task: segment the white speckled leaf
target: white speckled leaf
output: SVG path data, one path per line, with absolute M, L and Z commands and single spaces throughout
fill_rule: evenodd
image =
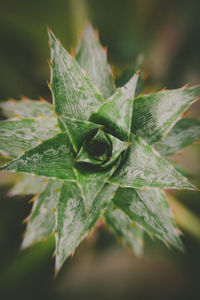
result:
M 188 182 L 186 178 L 181 175 L 171 164 L 159 155 L 152 147 L 147 144 L 140 138 L 132 135 L 131 140 L 132 145 L 128 148 L 126 160 L 123 162 L 121 167 L 116 172 L 108 181 L 122 186 L 129 187 L 141 188 L 148 187 L 171 188 L 176 188 L 195 189 L 195 187 Z
M 40 195 L 36 197 L 34 201 L 31 213 L 29 218 L 22 244 L 22 248 L 28 247 L 34 243 L 38 242 L 44 239 L 48 238 L 54 229 L 55 225 L 55 209 L 56 209 L 59 197 L 59 190 L 62 186 L 62 181 L 50 180 L 47 186 Z
M 26 175 L 20 175 L 17 181 L 14 186 L 13 186 L 9 192 L 9 196 L 13 196 L 20 195 L 22 196 L 27 195 L 33 195 L 39 193 L 43 190 L 46 185 L 48 180 L 44 177 L 39 176 L 35 176 L 28 174 L 24 174 Z
M 104 215 L 106 223 L 111 231 L 116 237 L 118 239 L 127 247 L 129 248 L 138 256 L 142 255 L 143 251 L 143 230 L 134 223 L 130 221 L 130 218 L 120 209 L 114 206 L 115 205 L 111 202 L 108 207 Z
M 124 140 L 128 140 L 130 132 L 131 126 L 132 113 L 133 101 L 135 91 L 138 77 L 138 75 L 134 75 L 127 84 L 123 87 L 117 90 L 113 96 L 104 104 L 101 106 L 97 113 L 93 114 L 90 119 L 92 121 L 99 124 L 104 125 L 109 132 L 114 135 Z
M 91 231 L 93 227 L 96 223 L 113 197 L 117 187 L 113 185 L 105 185 L 99 194 L 94 200 L 92 204 L 90 212 L 86 215 L 84 204 L 82 199 L 81 194 L 79 189 L 75 183 L 70 183 L 64 182 L 61 193 L 57 208 L 56 223 L 56 235 L 55 233 L 56 241 L 56 271 L 60 271 L 59 270 L 68 256 L 72 254 L 76 248 L 86 235 Z
M 47 118 L 53 118 L 54 114 L 53 106 L 48 103 L 47 101 L 43 100 L 32 100 L 24 98 L 21 100 L 17 101 L 12 99 L 5 102 L 0 102 L 0 107 L 5 115 L 9 118 L 13 118 L 17 116 L 19 118 L 33 118 L 40 117 L 41 115 Z
M 178 122 L 176 124 L 169 133 L 167 137 L 164 138 L 160 141 L 154 144 L 156 148 L 162 155 L 167 156 L 173 155 L 175 154 L 183 148 L 187 146 L 200 139 L 200 122 L 199 120 L 191 119 L 183 118 L 185 119 L 182 119 Z
M 84 72 L 79 65 L 63 47 L 60 43 L 55 37 L 51 31 L 49 31 L 49 37 L 51 52 L 51 82 L 50 86 L 52 91 L 55 108 L 55 111 L 59 114 L 64 116 L 81 120 L 86 120 L 90 117 L 91 113 L 97 111 L 101 104 L 103 100 L 102 96 L 101 96 L 93 85 L 89 78 Z
M 54 118 L 48 119 L 43 118 L 39 119 L 30 119 L 10 120 L 0 121 L 0 153 L 10 158 L 14 158 L 18 157 L 24 153 L 24 151 L 28 150 L 34 147 L 38 144 L 43 140 L 48 139 L 54 136 L 60 132 L 59 128 L 56 126 L 58 121 Z
M 71 181 L 75 181 L 75 176 L 72 169 L 73 165 L 73 152 L 71 144 L 69 140 L 68 135 L 63 133 L 56 136 L 43 142 L 36 147 L 28 151 L 18 159 L 12 161 L 0 169 L 21 172 L 30 173 L 57 179 L 63 179 Z
M 115 205 L 125 212 L 129 217 L 134 222 L 138 223 L 144 230 L 161 240 L 167 243 L 176 248 L 181 250 L 183 246 L 179 237 L 178 231 L 172 217 L 172 214 L 166 197 L 163 191 L 156 189 L 145 191 L 140 190 L 136 189 L 126 188 L 119 188 L 116 193 L 113 201 Z
M 87 138 L 89 136 L 93 133 L 97 132 L 100 127 L 101 126 L 92 122 L 76 120 L 75 119 L 71 119 L 64 117 L 62 117 L 61 120 L 67 130 L 70 139 L 74 149 L 77 152 L 79 150 L 83 143 Z
M 134 101 L 133 106 L 132 132 L 138 136 L 142 137 L 150 144 L 154 143 L 158 141 L 166 135 L 178 120 L 185 111 L 200 94 L 200 85 L 192 88 L 182 88 L 174 90 L 170 90 L 142 96 L 140 96 Z
M 94 31 L 90 23 L 85 30 L 82 38 L 77 52 L 76 59 L 82 68 L 88 72 L 91 79 L 96 86 L 100 89 L 102 94 L 104 98 L 108 98 L 113 94 L 115 90 L 115 86 L 109 66 L 107 60 L 106 53 L 100 43 L 97 36 Z

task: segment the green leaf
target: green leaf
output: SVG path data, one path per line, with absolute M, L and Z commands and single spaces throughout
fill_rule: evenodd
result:
M 184 88 L 173 90 L 164 91 L 148 95 L 140 96 L 134 101 L 133 106 L 132 132 L 138 136 L 142 137 L 150 144 L 154 143 L 158 141 L 164 137 L 170 130 L 185 111 L 200 94 L 200 85 L 192 88 Z
M 182 245 L 175 223 L 174 223 L 168 202 L 164 192 L 158 189 L 143 191 L 138 189 L 124 188 L 119 188 L 117 191 L 113 200 L 114 204 L 126 213 L 132 221 L 138 224 L 146 231 L 164 242 L 168 243 L 174 247 L 178 249 L 182 250 Z
M 61 44 L 55 37 L 51 31 L 49 31 L 49 37 L 51 52 L 51 81 L 50 86 L 53 94 L 53 98 L 55 107 L 55 111 L 59 114 L 64 116 L 81 120 L 86 120 L 90 117 L 91 113 L 97 111 L 103 101 L 102 97 L 93 85 L 89 78 L 81 68 L 74 58 L 63 48 Z
M 56 271 L 58 272 L 61 267 L 68 256 L 72 254 L 76 248 L 86 235 L 91 231 L 93 227 L 96 223 L 113 197 L 117 187 L 113 185 L 105 185 L 104 187 L 98 195 L 94 200 L 92 204 L 91 209 L 88 215 L 86 215 L 84 204 L 81 195 L 80 191 L 75 183 L 70 183 L 64 182 L 62 189 L 60 198 L 58 203 L 56 219 L 56 235 L 55 233 L 56 241 Z
M 33 195 L 39 193 L 43 190 L 47 183 L 47 179 L 45 177 L 35 176 L 27 174 L 25 175 L 23 175 L 19 176 L 18 180 L 9 192 L 9 196 L 14 196 L 19 195 L 23 196 L 28 195 Z
M 167 137 L 164 138 L 160 141 L 156 143 L 155 144 L 156 149 L 163 155 L 168 156 L 176 154 L 179 151 L 183 148 L 191 144 L 196 140 L 200 139 L 200 121 L 193 119 L 189 119 L 186 118 L 182 119 L 178 122 L 176 124 L 169 133 Z
M 101 45 L 96 34 L 95 33 L 90 23 L 85 30 L 82 38 L 77 52 L 76 59 L 82 68 L 88 72 L 90 78 L 93 82 L 101 91 L 104 98 L 108 98 L 113 94 L 115 90 L 115 86 L 111 71 L 107 61 L 106 52 Z
M 63 179 L 71 181 L 75 181 L 75 176 L 72 169 L 73 165 L 73 152 L 72 147 L 67 134 L 58 134 L 58 135 L 41 143 L 41 144 L 34 148 L 28 151 L 18 159 L 12 161 L 6 165 L 1 168 L 1 170 L 7 170 L 21 172 L 30 173 L 53 178 L 59 179 Z
M 104 104 L 101 106 L 97 113 L 93 114 L 90 119 L 92 121 L 99 124 L 104 125 L 107 130 L 112 134 L 124 140 L 128 140 L 131 127 L 133 100 L 136 86 L 138 77 L 138 75 L 134 75 L 128 83 L 123 87 L 117 90 L 113 96 Z
M 94 168 L 91 167 L 91 168 L 83 166 L 77 166 L 77 167 L 74 171 L 76 175 L 78 184 L 81 191 L 81 194 L 84 202 L 85 208 L 86 213 L 88 214 L 91 210 L 94 199 L 98 196 L 101 190 L 105 184 L 109 177 L 110 177 L 117 167 L 119 164 L 120 160 L 119 158 L 115 165 L 111 168 L 107 170 L 98 170 Z
M 92 122 L 76 120 L 75 119 L 71 119 L 64 117 L 62 117 L 61 120 L 69 135 L 70 140 L 73 146 L 75 152 L 78 152 L 86 139 L 92 135 L 97 132 L 100 127 L 101 126 Z
M 43 140 L 50 138 L 54 136 L 60 132 L 59 128 L 56 126 L 58 121 L 54 118 L 50 119 L 40 118 L 42 119 L 30 119 L 10 120 L 0 121 L 0 153 L 8 157 L 14 158 L 18 157 L 24 153 L 24 151 L 28 150 L 34 147 L 38 144 Z
M 188 182 L 187 179 L 177 172 L 175 168 L 167 161 L 158 154 L 152 147 L 147 144 L 140 138 L 133 135 L 131 137 L 131 145 L 127 152 L 127 156 L 125 160 L 120 167 L 116 172 L 108 181 L 125 187 L 130 187 L 141 188 L 148 187 L 171 188 L 176 188 L 195 189 L 195 187 Z
M 50 180 L 47 186 L 44 190 L 39 196 L 34 199 L 34 203 L 32 208 L 32 212 L 28 218 L 28 222 L 27 226 L 22 245 L 22 249 L 28 247 L 34 243 L 38 242 L 49 237 L 55 227 L 55 210 L 58 202 L 59 196 L 59 190 L 62 186 L 62 181 Z
M 138 256 L 142 255 L 143 249 L 143 230 L 134 223 L 130 221 L 129 217 L 121 210 L 115 207 L 112 201 L 104 214 L 104 215 L 106 223 L 111 231 L 123 244 L 129 248 Z
M 32 100 L 24 98 L 22 100 L 18 101 L 12 99 L 5 102 L 0 102 L 0 107 L 5 115 L 9 118 L 15 118 L 13 117 L 24 118 L 34 118 L 38 117 L 43 116 L 47 118 L 52 118 L 54 117 L 54 113 L 53 106 L 48 103 L 47 101 L 43 100 Z

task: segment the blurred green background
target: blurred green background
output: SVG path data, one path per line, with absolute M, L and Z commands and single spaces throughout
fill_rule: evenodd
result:
M 33 99 L 41 97 L 51 101 L 51 97 L 47 84 L 49 77 L 48 59 L 49 53 L 46 25 L 51 28 L 69 51 L 77 45 L 78 37 L 88 17 L 94 26 L 99 29 L 100 38 L 103 45 L 108 47 L 109 60 L 114 69 L 117 84 L 121 85 L 132 75 L 138 55 L 144 55 L 145 59 L 144 63 L 146 82 L 146 91 L 156 90 L 162 88 L 178 88 L 189 82 L 191 86 L 200 83 L 200 0 L 183 1 L 155 0 L 47 0 L 24 1 L 26 0 L 0 0 L 0 101 L 12 98 L 20 99 L 23 95 Z M 169 250 L 158 241 L 145 237 L 145 254 L 140 260 L 117 243 L 107 230 L 100 228 L 79 247 L 73 258 L 68 259 L 57 278 L 54 280 L 53 239 L 25 251 L 19 250 L 25 226 L 22 221 L 29 213 L 31 208 L 30 197 L 7 197 L 11 178 L 5 175 L 1 178 L 0 225 L 0 293 L 1 299 L 92 299 L 163 299 L 200 299 L 199 287 L 200 283 L 200 197 L 198 192 L 177 192 L 173 194 L 184 207 L 179 207 L 175 216 L 184 234 L 185 254 Z M 185 149 L 182 156 L 176 156 L 175 160 L 182 165 L 193 183 L 199 186 L 200 180 L 200 145 L 196 144 Z M 200 103 L 195 103 L 187 114 L 199 118 L 200 114 Z M 181 205 L 172 201 L 173 206 Z

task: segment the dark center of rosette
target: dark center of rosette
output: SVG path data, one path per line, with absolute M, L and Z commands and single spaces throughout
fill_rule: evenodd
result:
M 87 163 L 91 165 L 98 166 L 105 164 L 109 159 L 112 154 L 112 144 L 109 138 L 102 128 L 99 128 L 99 129 L 94 135 L 87 138 L 85 140 L 78 154 L 77 153 L 76 161 L 82 163 Z
M 100 127 L 98 130 L 91 135 L 86 137 L 83 142 L 82 146 L 77 154 L 76 159 L 75 159 L 77 163 L 83 164 L 87 164 L 93 167 L 102 168 L 108 168 L 112 166 L 118 158 L 123 151 L 127 148 L 127 143 L 125 143 L 114 137 L 104 131 L 103 127 Z
M 105 161 L 108 157 L 109 148 L 107 144 L 105 142 L 92 140 L 87 143 L 86 145 L 87 152 L 88 152 L 90 156 L 96 159 L 101 161 Z

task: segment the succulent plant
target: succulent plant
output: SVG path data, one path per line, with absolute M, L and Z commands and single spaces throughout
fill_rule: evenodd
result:
M 143 233 L 146 232 L 175 248 L 182 249 L 182 243 L 165 194 L 163 189 L 196 189 L 167 159 L 167 156 L 174 154 L 200 137 L 200 121 L 182 118 L 185 111 L 200 96 L 200 86 L 161 91 L 150 94 L 142 94 L 139 89 L 141 76 L 138 71 L 123 87 L 116 89 L 111 70 L 107 62 L 106 52 L 101 45 L 92 27 L 88 24 L 74 57 L 68 53 L 49 29 L 51 83 L 49 84 L 53 99 L 53 106 L 44 100 L 38 101 L 26 99 L 19 101 L 11 100 L 0 104 L 2 110 L 9 119 L 0 122 L 0 149 L 2 154 L 11 159 L 1 170 L 25 173 L 11 191 L 11 195 L 36 193 L 31 213 L 27 220 L 27 226 L 21 248 L 25 248 L 54 234 L 56 243 L 56 272 L 60 269 L 67 258 L 94 227 L 100 217 L 104 217 L 106 223 L 111 230 L 121 241 L 138 255 L 143 251 Z

